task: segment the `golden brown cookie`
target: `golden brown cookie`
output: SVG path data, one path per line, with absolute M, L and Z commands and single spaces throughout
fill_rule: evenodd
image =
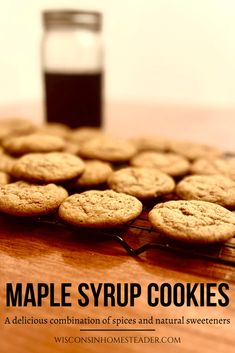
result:
M 9 183 L 10 181 L 10 177 L 7 173 L 3 172 L 0 171 L 0 185 L 4 185 Z
M 175 153 L 179 154 L 183 156 L 191 161 L 201 157 L 206 158 L 212 158 L 219 157 L 223 155 L 223 151 L 216 147 L 203 144 L 196 143 L 185 141 L 174 141 L 170 143 L 170 150 Z
M 68 138 L 72 130 L 66 125 L 61 123 L 52 122 L 48 122 L 43 125 L 37 128 L 37 133 L 40 133 L 48 135 L 57 136 L 63 138 Z
M 71 154 L 66 153 L 62 152 L 52 152 L 50 153 L 35 153 L 27 154 L 18 159 L 14 164 L 11 170 L 11 173 L 16 179 L 29 181 L 32 182 L 41 182 L 45 183 L 56 182 L 61 182 L 69 180 L 78 177 L 83 171 L 85 166 L 82 160 L 78 157 Z
M 139 136 L 141 137 L 136 137 L 131 139 L 130 141 L 135 145 L 138 151 L 138 152 L 147 151 L 158 151 L 163 152 L 168 150 L 169 148 L 169 144 L 170 142 L 165 138 L 157 136 Z
M 2 142 L 3 147 L 9 154 L 16 155 L 21 155 L 33 152 L 49 152 L 60 151 L 64 149 L 65 145 L 65 140 L 57 136 L 47 135 L 34 133 L 29 135 L 21 136 L 14 136 L 5 138 Z
M 176 188 L 176 194 L 181 198 L 187 200 L 201 200 L 216 203 L 229 208 L 235 208 L 235 182 L 228 178 L 221 175 L 195 175 L 186 177 L 181 181 L 178 184 Z
M 80 145 L 83 143 L 88 141 L 94 138 L 98 138 L 104 136 L 105 134 L 103 130 L 99 128 L 93 127 L 78 127 L 80 128 L 73 129 L 70 135 L 70 139 L 71 141 L 79 144 Z
M 83 172 L 74 183 L 75 188 L 76 187 L 93 187 L 104 183 L 108 180 L 107 179 L 112 172 L 112 168 L 110 164 L 109 163 L 97 160 L 87 160 L 89 161 L 85 161 L 85 169 Z
M 223 175 L 235 181 L 235 158 L 221 159 L 223 158 L 219 158 L 215 159 L 199 159 L 194 162 L 191 166 L 190 170 L 192 174 L 208 175 L 212 175 L 217 174 Z
M 10 118 L 6 119 L 0 120 L 0 140 L 1 140 L 6 137 L 12 135 L 22 135 L 26 134 L 31 133 L 36 130 L 36 126 L 29 120 L 21 118 Z
M 90 190 L 79 194 L 75 194 L 67 198 L 61 205 L 59 209 L 59 216 L 66 222 L 80 227 L 103 228 L 107 228 L 122 225 L 138 217 L 142 210 L 142 204 L 138 199 L 132 196 L 120 193 L 117 193 L 111 190 L 100 191 Z
M 105 136 L 106 137 L 102 137 L 94 138 L 88 141 L 83 143 L 80 150 L 79 155 L 85 158 L 92 159 L 98 159 L 110 162 L 121 162 L 128 161 L 132 157 L 133 157 L 137 150 L 135 146 L 131 143 L 123 139 Z
M 149 213 L 149 219 L 154 228 L 163 234 L 175 240 L 179 240 L 185 242 L 206 244 L 211 243 L 224 242 L 231 238 L 235 235 L 235 214 L 221 206 L 210 202 L 191 200 L 193 201 L 178 200 L 180 201 L 170 201 L 156 205 Z
M 175 183 L 173 179 L 168 175 L 155 169 L 147 168 L 129 167 L 118 170 L 112 173 L 108 179 L 108 184 L 110 188 L 117 192 L 122 192 L 136 197 L 143 200 L 147 199 L 151 199 L 165 194 L 171 193 L 175 187 Z
M 145 152 L 142 152 L 133 157 L 130 162 L 131 166 L 150 168 L 156 168 L 163 172 L 175 177 L 184 175 L 188 173 L 190 166 L 189 162 L 183 157 L 179 155 L 172 153 Z
M 0 187 L 0 211 L 11 215 L 18 216 L 36 216 L 48 214 L 56 211 L 62 202 L 68 195 L 67 191 L 62 187 L 54 184 L 42 185 L 38 185 L 30 184 L 26 182 L 19 181 L 14 183 L 8 184 L 4 186 Z

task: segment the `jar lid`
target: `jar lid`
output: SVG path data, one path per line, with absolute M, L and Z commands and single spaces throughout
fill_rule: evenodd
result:
M 98 12 L 94 11 L 87 11 L 69 10 L 65 10 L 59 9 L 61 10 L 47 10 L 42 12 L 44 27 L 47 29 L 57 27 L 74 27 L 78 26 L 97 31 L 101 30 L 102 20 L 102 14 Z

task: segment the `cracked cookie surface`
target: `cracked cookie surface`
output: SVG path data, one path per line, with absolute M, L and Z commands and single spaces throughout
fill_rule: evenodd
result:
M 235 158 L 221 159 L 223 158 L 209 159 L 211 160 L 201 158 L 201 159 L 196 160 L 191 166 L 190 170 L 192 174 L 196 174 L 211 175 L 218 174 L 223 175 L 230 178 L 235 181 Z
M 163 172 L 175 177 L 185 175 L 189 171 L 190 165 L 188 161 L 183 157 L 179 155 L 172 153 L 145 152 L 142 152 L 133 157 L 130 162 L 131 166 L 150 168 L 156 168 Z
M 95 138 L 83 143 L 79 152 L 79 155 L 85 158 L 92 159 L 98 159 L 110 162 L 120 162 L 127 161 L 136 154 L 137 149 L 132 143 L 127 141 L 120 138 L 116 138 L 107 136 L 102 136 L 104 137 Z
M 81 227 L 102 228 L 115 227 L 126 223 L 131 220 L 135 219 L 142 212 L 142 204 L 138 199 L 132 196 L 120 193 L 117 193 L 111 190 L 100 191 L 90 190 L 79 194 L 75 194 L 64 200 L 59 209 L 59 216 L 65 221 L 71 224 Z
M 168 175 L 155 169 L 133 167 L 129 167 L 113 172 L 108 179 L 108 183 L 109 187 L 115 191 L 120 192 L 126 193 L 134 196 L 140 199 L 150 199 L 166 194 L 171 193 L 175 187 L 175 183 L 173 179 Z
M 183 156 L 189 160 L 192 161 L 198 158 L 202 158 L 204 157 L 208 159 L 211 158 L 219 157 L 223 155 L 223 151 L 213 146 L 197 143 L 195 143 L 187 141 L 172 141 L 170 144 L 170 150 L 175 153 L 179 154 Z
M 75 178 L 83 172 L 84 168 L 84 162 L 78 157 L 68 153 L 58 152 L 53 152 L 49 153 L 35 153 L 27 154 L 17 160 L 14 164 L 11 170 L 11 173 L 15 178 L 32 182 L 42 182 L 46 183 L 51 182 L 61 182 Z
M 188 201 L 181 200 L 177 201 L 170 201 L 156 205 L 149 213 L 149 219 L 154 228 L 163 234 L 173 239 L 194 243 L 209 243 L 224 242 L 231 238 L 235 235 L 235 214 L 221 206 L 216 204 L 204 201 L 194 201 L 196 200 Z
M 40 185 L 30 184 L 26 182 L 21 181 L 9 184 L 4 186 L 0 187 L 0 211 L 11 215 L 20 216 L 36 216 L 48 214 L 56 211 L 62 202 L 68 195 L 67 191 L 62 187 L 54 184 Z
M 65 145 L 65 141 L 60 137 L 50 135 L 35 133 L 29 135 L 21 136 L 17 136 L 9 137 L 3 140 L 2 145 L 6 151 L 10 154 L 15 155 L 21 155 L 33 152 L 47 152 L 60 151 L 64 149 Z
M 234 209 L 235 207 L 235 182 L 228 178 L 221 175 L 214 175 L 210 176 L 204 175 L 194 175 L 183 178 L 183 180 L 179 182 L 176 188 L 176 194 L 181 198 L 187 200 L 201 200 L 216 203 L 226 207 Z
M 110 164 L 106 162 L 95 160 L 89 160 L 84 162 L 85 164 L 85 169 L 79 178 L 74 182 L 74 186 L 83 187 L 91 187 L 105 183 L 107 179 L 112 172 L 112 168 Z

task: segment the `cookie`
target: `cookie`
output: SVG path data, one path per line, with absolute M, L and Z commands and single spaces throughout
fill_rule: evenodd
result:
M 26 134 L 31 133 L 36 130 L 36 126 L 29 120 L 21 118 L 10 118 L 6 119 L 0 120 L 0 140 L 6 137 L 6 136 L 15 135 L 22 135 Z
M 176 188 L 176 194 L 181 198 L 187 200 L 201 200 L 216 203 L 229 208 L 235 208 L 235 182 L 228 178 L 220 175 L 214 175 L 210 176 L 204 175 L 194 175 L 186 177 L 181 181 L 178 184 Z
M 190 167 L 190 163 L 183 157 L 179 155 L 171 153 L 146 152 L 142 152 L 133 157 L 130 162 L 131 166 L 150 168 L 156 168 L 163 172 L 175 177 L 184 175 L 188 172 Z
M 74 183 L 75 188 L 76 187 L 93 187 L 104 183 L 108 180 L 107 179 L 112 172 L 112 168 L 110 164 L 109 163 L 97 160 L 90 160 L 86 161 L 85 162 L 85 169 L 83 172 Z
M 191 166 L 190 171 L 193 174 L 207 175 L 211 175 L 218 174 L 226 176 L 235 181 L 235 158 L 221 159 L 223 158 L 219 158 L 215 159 L 199 159 L 194 162 Z
M 63 138 L 68 138 L 72 130 L 66 125 L 61 123 L 51 122 L 49 124 L 49 122 L 45 124 L 39 127 L 38 126 L 37 133 L 40 133 L 48 135 L 57 136 Z
M 177 201 L 170 201 L 156 205 L 149 213 L 149 220 L 154 228 L 163 234 L 175 240 L 179 240 L 184 242 L 204 244 L 211 243 L 224 242 L 231 238 L 235 235 L 235 214 L 221 206 L 216 204 L 204 201 L 188 201 L 181 200 Z
M 223 155 L 223 151 L 216 147 L 203 144 L 195 143 L 191 142 L 175 141 L 170 143 L 170 151 L 181 155 L 191 161 L 202 157 L 209 158 L 207 159 L 212 158 L 219 157 Z
M 5 150 L 10 154 L 15 155 L 21 155 L 33 152 L 49 152 L 60 151 L 64 149 L 65 145 L 65 141 L 61 138 L 56 136 L 39 134 L 35 133 L 23 136 L 15 136 L 6 138 L 2 141 L 2 145 Z
M 13 183 L 0 187 L 0 211 L 10 215 L 19 216 L 37 216 L 42 215 L 49 214 L 56 211 L 62 202 L 68 195 L 67 191 L 62 187 L 54 184 L 42 185 L 38 185 L 30 184 L 26 182 L 19 181 L 14 183 Z
M 90 140 L 94 138 L 104 136 L 104 132 L 102 129 L 94 127 L 78 127 L 80 128 L 73 129 L 70 135 L 70 140 L 76 143 L 81 144 Z
M 160 137 L 156 136 L 141 136 L 139 137 L 133 138 L 130 140 L 136 147 L 138 151 L 138 152 L 147 151 L 158 151 L 163 152 L 168 150 L 169 148 L 169 141 L 165 138 Z
M 59 209 L 59 216 L 66 222 L 80 227 L 101 228 L 107 228 L 122 225 L 138 217 L 142 210 L 142 204 L 138 199 L 132 196 L 120 193 L 117 193 L 111 190 L 100 191 L 90 190 L 79 194 L 75 194 L 67 198 L 61 205 Z
M 174 190 L 175 186 L 175 182 L 170 176 L 155 169 L 145 168 L 131 167 L 127 167 L 119 170 L 112 173 L 108 179 L 108 184 L 110 188 L 117 192 L 122 192 L 136 197 L 143 200 L 147 199 L 151 199 L 162 195 L 170 193 Z
M 7 173 L 3 172 L 0 171 L 0 185 L 4 185 L 9 183 L 10 181 L 10 177 Z
M 32 182 L 41 182 L 45 183 L 56 182 L 61 182 L 69 180 L 77 177 L 83 172 L 84 168 L 84 164 L 82 160 L 78 157 L 71 154 L 66 153 L 62 152 L 52 152 L 48 153 L 35 153 L 27 154 L 19 158 L 13 165 L 11 170 L 11 174 L 17 179 L 24 180 Z
M 80 150 L 79 155 L 82 157 L 90 159 L 98 159 L 110 162 L 122 162 L 127 161 L 134 156 L 137 150 L 135 146 L 131 143 L 125 140 L 118 138 L 103 136 L 104 137 L 95 138 L 83 143 Z

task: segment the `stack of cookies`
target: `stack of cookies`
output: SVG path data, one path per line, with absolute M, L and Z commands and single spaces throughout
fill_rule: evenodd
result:
M 170 238 L 197 243 L 210 243 L 226 241 L 235 235 L 235 215 L 232 211 L 235 207 L 235 158 L 225 158 L 223 152 L 214 147 L 186 142 L 177 142 L 158 137 L 142 137 L 126 140 L 107 135 L 101 129 L 85 127 L 72 130 L 65 125 L 54 123 L 48 123 L 43 126 L 38 127 L 23 119 L 13 119 L 0 122 L 0 212 L 15 216 L 38 216 L 56 213 L 63 221 L 78 227 L 106 228 L 120 226 L 138 217 L 142 211 L 144 205 L 151 200 L 156 204 L 149 214 L 149 221 L 156 230 Z

